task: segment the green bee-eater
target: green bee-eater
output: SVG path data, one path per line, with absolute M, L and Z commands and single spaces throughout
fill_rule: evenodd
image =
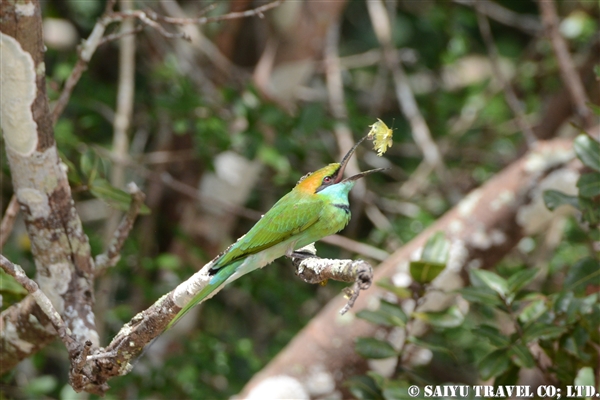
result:
M 350 217 L 348 194 L 358 179 L 368 174 L 382 170 L 376 169 L 363 172 L 343 180 L 343 173 L 348 161 L 357 147 L 366 137 L 364 137 L 346 154 L 340 163 L 333 163 L 303 177 L 290 192 L 281 198 L 247 233 L 220 255 L 214 259 L 209 271 L 211 278 L 209 282 L 177 315 L 169 325 L 169 328 L 174 324 L 194 306 L 202 301 L 223 284 L 228 283 L 285 255 L 291 257 L 295 250 L 340 231 L 348 224 Z

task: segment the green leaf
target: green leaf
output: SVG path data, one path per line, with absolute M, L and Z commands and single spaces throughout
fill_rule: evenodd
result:
M 426 284 L 432 282 L 445 268 L 447 264 L 429 262 L 425 261 L 411 261 L 410 264 L 410 273 L 413 279 L 417 282 L 422 284 Z
M 407 338 L 407 342 L 423 348 L 431 350 L 435 352 L 447 354 L 454 357 L 451 349 L 443 345 L 437 344 L 432 343 L 428 341 L 420 339 L 414 336 L 410 336 Z M 449 342 L 448 345 L 453 346 Z
M 581 196 L 578 198 L 579 208 L 582 212 L 583 219 L 588 222 L 593 226 L 597 225 L 600 221 L 600 207 L 590 199 Z
M 492 352 L 483 358 L 479 364 L 479 372 L 482 379 L 485 380 L 498 376 L 505 372 L 510 366 L 511 364 L 509 356 L 509 352 L 504 348 L 498 349 Z
M 526 323 L 533 321 L 539 318 L 543 313 L 547 311 L 546 302 L 545 298 L 541 298 L 530 303 L 521 310 L 518 317 L 521 322 Z
M 410 265 L 410 274 L 416 282 L 423 284 L 427 284 L 431 282 L 445 269 L 449 253 L 450 245 L 443 232 L 438 231 L 429 238 L 424 247 L 420 260 L 411 262 Z
M 58 383 L 57 378 L 53 376 L 49 375 L 43 375 L 29 380 L 25 388 L 25 392 L 31 395 L 42 395 L 47 394 L 53 391 L 57 387 Z
M 421 261 L 423 261 L 440 264 L 444 264 L 447 262 L 450 248 L 450 242 L 446 238 L 444 232 L 440 231 L 437 231 L 429 238 L 424 247 L 421 258 Z
M 494 307 L 502 304 L 497 294 L 493 292 L 487 288 L 465 287 L 458 291 L 464 299 L 470 302 L 483 304 Z
M 534 268 L 527 268 L 516 273 L 510 276 L 507 281 L 509 293 L 517 293 L 519 290 L 527 285 L 534 279 L 538 272 L 538 270 Z
M 381 359 L 386 358 L 393 357 L 397 356 L 397 352 L 391 345 L 389 342 L 373 338 L 358 338 L 355 345 L 355 349 L 358 354 L 365 358 L 376 359 Z
M 389 278 L 387 278 L 376 282 L 376 285 L 392 293 L 400 299 L 411 298 L 411 291 L 404 287 L 399 287 L 393 284 Z
M 543 199 L 546 206 L 550 211 L 554 211 L 557 208 L 563 205 L 569 205 L 579 210 L 579 201 L 577 196 L 571 196 L 559 191 L 553 190 L 545 190 L 543 193 Z
M 477 269 L 475 269 L 470 272 L 475 276 L 487 286 L 491 289 L 497 293 L 503 298 L 505 298 L 508 292 L 508 284 L 506 280 L 498 275 L 490 271 Z
M 379 309 L 374 311 L 368 310 L 362 310 L 357 313 L 357 316 L 370 322 L 378 325 L 389 326 L 396 326 L 403 327 L 406 325 L 407 319 L 406 315 L 399 305 L 393 304 L 382 300 Z
M 17 282 L 14 277 L 6 273 L 4 270 L 0 269 L 0 292 L 5 293 L 10 293 L 16 295 L 25 295 L 28 293 L 26 289 Z
M 600 144 L 585 134 L 580 134 L 574 141 L 574 148 L 577 155 L 580 160 L 588 167 L 600 173 Z
M 464 319 L 464 315 L 460 311 L 457 306 L 453 305 L 446 310 L 438 312 L 417 312 L 413 313 L 413 317 L 424 321 L 436 327 L 451 328 L 459 326 L 463 323 Z
M 589 198 L 593 198 L 600 195 L 600 173 L 596 172 L 592 172 L 581 175 L 577 183 L 577 187 L 579 188 L 579 195 L 583 197 Z
M 122 190 L 115 188 L 105 179 L 100 178 L 96 178 L 90 185 L 90 192 L 97 198 L 101 199 L 111 206 L 122 211 L 127 211 L 129 208 L 131 200 L 131 196 Z M 151 210 L 145 205 L 143 203 L 140 209 L 140 214 L 148 214 Z
M 522 339 L 526 344 L 533 341 L 553 339 L 561 336 L 564 332 L 568 331 L 566 327 L 561 327 L 550 325 L 543 323 L 535 323 L 524 329 Z
M 496 328 L 489 325 L 483 324 L 473 330 L 473 333 L 478 336 L 482 336 L 489 340 L 492 345 L 499 347 L 505 347 L 510 344 L 510 340 L 504 335 Z
M 584 367 L 579 370 L 576 376 L 574 381 L 574 385 L 581 386 L 591 386 L 595 387 L 595 380 L 593 368 L 589 367 Z
M 523 368 L 533 368 L 535 365 L 535 361 L 532 355 L 529 350 L 525 345 L 519 344 L 513 344 L 510 349 L 510 353 L 514 358 L 515 364 Z
M 596 116 L 600 116 L 600 106 L 599 106 L 595 104 L 590 102 L 586 102 L 586 104 L 592 111 Z
M 584 347 L 589 338 L 589 334 L 585 330 L 583 327 L 578 325 L 572 332 L 561 341 L 561 348 L 581 361 L 586 362 L 590 360 L 590 354 L 586 353 Z
M 589 285 L 600 286 L 600 266 L 597 260 L 591 257 L 585 257 L 574 264 L 567 273 L 564 283 L 564 287 L 577 293 L 584 293 L 587 286 Z
M 359 400 L 383 400 L 381 392 L 377 386 L 375 382 L 371 377 L 364 375 L 354 376 L 347 380 L 344 384 L 355 398 Z

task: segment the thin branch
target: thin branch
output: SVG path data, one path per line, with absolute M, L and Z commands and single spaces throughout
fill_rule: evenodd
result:
M 7 240 L 11 233 L 19 210 L 19 206 L 16 195 L 13 194 L 0 224 L 0 249 L 2 249 Z
M 480 2 L 480 12 L 490 18 L 505 25 L 513 27 L 532 35 L 537 35 L 542 31 L 543 27 L 540 21 L 535 16 L 519 14 L 496 3 L 488 0 L 453 0 L 453 2 L 461 5 L 474 7 Z
M 448 172 L 444 164 L 442 155 L 436 143 L 432 138 L 431 133 L 424 118 L 419 109 L 414 95 L 408 83 L 408 79 L 404 70 L 401 64 L 397 59 L 393 50 L 391 37 L 392 33 L 390 18 L 387 10 L 381 0 L 373 0 L 367 2 L 368 12 L 377 37 L 384 51 L 384 57 L 387 67 L 392 73 L 397 98 L 401 109 L 406 118 L 410 123 L 413 137 L 422 152 L 426 162 L 434 167 L 439 177 L 441 182 L 448 182 Z
M 314 243 L 297 250 L 292 255 L 292 262 L 296 270 L 296 274 L 306 282 L 313 284 L 323 283 L 330 279 L 343 282 L 353 282 L 353 286 L 344 290 L 345 296 L 348 300 L 347 304 L 339 312 L 342 315 L 352 308 L 361 290 L 367 290 L 371 285 L 373 281 L 373 271 L 372 267 L 368 262 L 361 260 L 348 260 L 326 259 L 317 257 Z
M 244 18 L 256 16 L 260 18 L 264 18 L 264 12 L 276 7 L 283 3 L 286 0 L 277 0 L 256 8 L 240 12 L 233 12 L 218 16 L 210 17 L 188 18 L 167 17 L 156 14 L 152 14 L 152 18 L 168 23 L 180 25 L 193 24 L 204 24 L 226 20 Z
M 505 99 L 515 116 L 518 127 L 524 135 L 528 145 L 530 147 L 538 141 L 531 127 L 526 120 L 522 104 L 517 97 L 509 81 L 504 76 L 499 64 L 499 56 L 492 34 L 488 19 L 482 12 L 483 7 L 479 0 L 476 1 L 476 11 L 479 28 L 488 51 L 491 65 L 495 77 L 500 83 L 503 88 Z
M 138 26 L 133 29 L 125 31 L 121 31 L 116 33 L 107 35 L 103 37 L 99 44 L 100 45 L 104 44 L 111 41 L 119 40 L 129 35 L 134 35 L 142 31 L 143 30 L 143 26 Z
M 98 255 L 95 260 L 96 269 L 95 270 L 95 274 L 97 275 L 103 272 L 106 268 L 114 266 L 120 258 L 120 254 L 122 247 L 130 232 L 142 206 L 145 198 L 144 193 L 138 188 L 136 184 L 132 182 L 128 186 L 128 190 L 132 198 L 129 210 L 123 218 L 120 224 L 115 232 L 112 240 L 105 253 Z
M 327 243 L 372 259 L 378 261 L 384 261 L 389 255 L 389 253 L 383 250 L 373 246 L 353 240 L 341 235 L 332 235 L 321 239 L 321 242 Z
M 169 38 L 182 38 L 186 40 L 191 40 L 185 32 L 169 32 L 156 20 L 160 20 L 174 25 L 197 24 L 205 24 L 225 20 L 257 16 L 262 18 L 264 12 L 280 5 L 285 0 L 278 0 L 256 8 L 242 12 L 235 12 L 214 17 L 184 18 L 164 17 L 151 10 L 147 11 L 136 10 L 117 12 L 113 11 L 116 0 L 112 0 L 107 3 L 104 14 L 96 23 L 89 37 L 82 43 L 79 53 L 79 57 L 65 84 L 63 89 L 52 111 L 52 121 L 54 125 L 63 112 L 74 89 L 82 74 L 87 68 L 89 61 L 99 45 L 115 39 L 117 35 L 110 35 L 104 39 L 104 34 L 107 26 L 115 22 L 120 22 L 127 18 L 135 18 L 144 24 L 156 29 L 162 35 Z M 121 37 L 134 31 L 120 32 Z
M 16 281 L 24 287 L 30 294 L 51 322 L 70 354 L 81 347 L 71 335 L 71 331 L 67 327 L 65 323 L 48 298 L 45 293 L 40 290 L 38 284 L 27 276 L 22 268 L 18 265 L 11 262 L 0 253 L 0 265 L 6 273 L 14 277 Z
M 595 124 L 594 117 L 586 104 L 588 100 L 583 84 L 576 69 L 568 49 L 567 43 L 559 32 L 559 21 L 554 0 L 538 0 L 542 21 L 546 31 L 546 35 L 550 38 L 558 63 L 563 82 L 569 93 L 577 112 L 584 120 L 587 126 L 591 126 Z

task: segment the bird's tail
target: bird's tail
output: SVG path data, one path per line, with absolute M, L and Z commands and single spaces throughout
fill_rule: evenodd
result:
M 215 275 L 212 276 L 208 284 L 188 302 L 169 324 L 167 330 L 173 326 L 196 305 L 200 303 L 214 291 L 221 287 L 243 262 L 243 260 L 239 260 L 220 268 Z

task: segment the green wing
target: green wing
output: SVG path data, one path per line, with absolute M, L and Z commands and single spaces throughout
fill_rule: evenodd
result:
M 308 198 L 304 195 L 292 191 L 280 199 L 253 227 L 246 235 L 241 238 L 225 253 L 216 261 L 213 270 L 217 270 L 234 261 L 259 252 L 274 246 L 307 229 L 318 221 L 323 205 L 323 201 L 317 198 Z

